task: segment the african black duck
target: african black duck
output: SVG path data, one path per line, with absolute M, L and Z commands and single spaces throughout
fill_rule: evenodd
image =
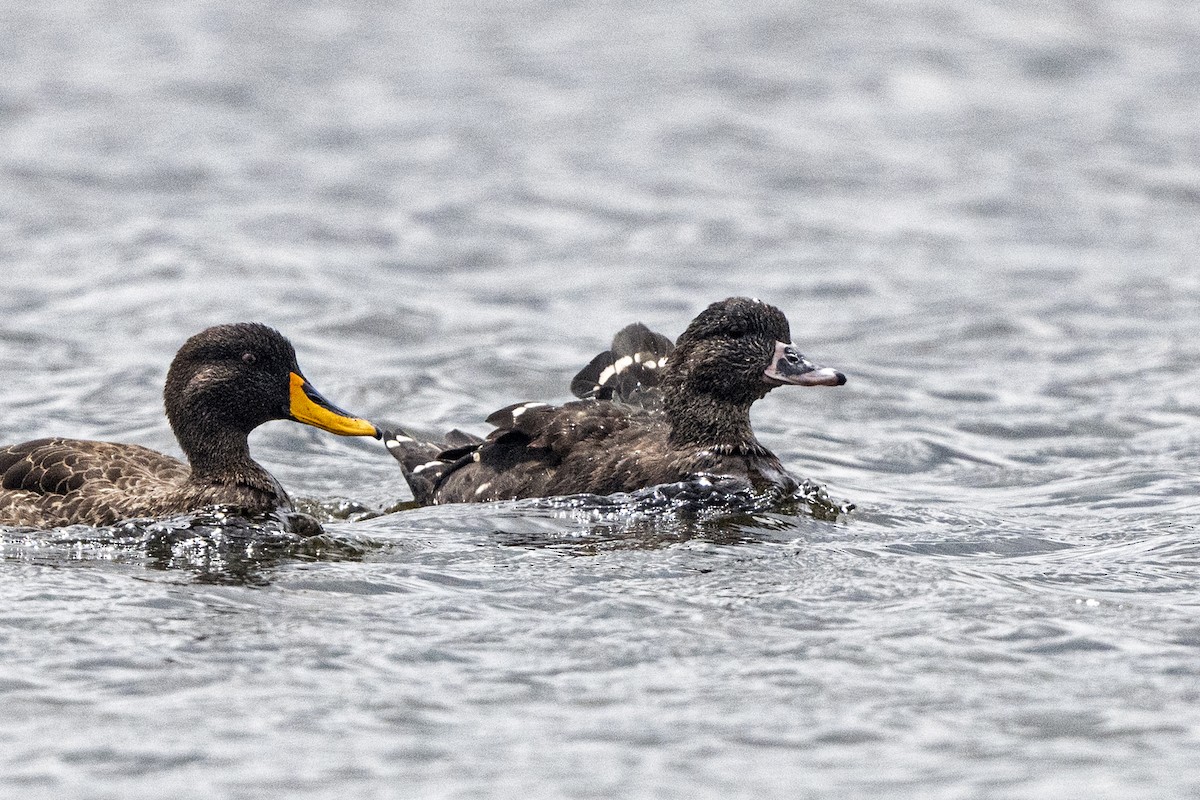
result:
M 573 380 L 572 390 L 583 399 L 557 406 L 534 402 L 518 403 L 495 412 L 486 421 L 496 428 L 483 440 L 454 430 L 441 442 L 422 441 L 401 430 L 384 431 L 385 444 L 400 464 L 416 501 L 425 504 L 476 502 L 585 493 L 605 495 L 706 476 L 724 476 L 757 491 L 774 487 L 790 492 L 799 485 L 770 450 L 758 442 L 751 428 L 749 411 L 753 403 L 778 386 L 841 386 L 847 381 L 843 373 L 811 363 L 792 346 L 788 321 L 779 308 L 748 298 L 732 298 L 712 304 L 694 319 L 672 348 L 670 340 L 636 323 L 617 334 L 611 350 L 598 356 Z

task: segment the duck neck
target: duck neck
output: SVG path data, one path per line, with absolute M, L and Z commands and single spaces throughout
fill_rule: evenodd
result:
M 748 404 L 738 402 L 700 393 L 679 392 L 669 394 L 664 400 L 664 407 L 671 424 L 670 443 L 679 447 L 693 446 L 719 449 L 729 453 L 752 454 L 762 450 L 751 429 Z
M 250 457 L 247 433 L 226 428 L 210 430 L 201 435 L 186 427 L 175 431 L 191 467 L 191 482 L 203 485 L 233 485 L 242 486 L 271 495 L 277 495 L 277 484 L 269 473 Z

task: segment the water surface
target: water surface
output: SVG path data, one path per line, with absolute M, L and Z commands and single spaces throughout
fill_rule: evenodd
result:
M 437 432 L 457 425 L 482 434 L 485 415 L 516 400 L 566 400 L 569 379 L 624 324 L 638 319 L 674 337 L 707 302 L 739 293 L 783 307 L 802 351 L 850 376 L 839 390 L 780 389 L 754 407 L 755 430 L 790 469 L 858 508 L 834 522 L 803 513 L 623 514 L 529 503 L 387 511 L 410 497 L 382 446 L 276 422 L 251 436 L 255 454 L 325 525 L 311 542 L 209 519 L 100 530 L 7 531 L 0 538 L 0 794 L 31 798 L 272 797 L 1188 797 L 1200 793 L 1198 431 L 1200 137 L 1200 9 L 1186 2 L 947 3 L 628 3 L 172 4 L 62 3 L 8 9 L 0 44 L 0 254 L 7 287 L 0 294 L 0 432 L 8 443 L 54 434 L 135 442 L 178 454 L 159 401 L 166 364 L 186 336 L 219 321 L 262 320 L 292 337 L 305 372 L 330 399 L 360 414 Z

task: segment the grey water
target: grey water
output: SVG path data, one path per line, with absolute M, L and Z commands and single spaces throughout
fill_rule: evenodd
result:
M 56 435 L 134 442 L 178 455 L 160 405 L 165 367 L 184 338 L 218 321 L 262 320 L 292 338 L 307 376 L 332 400 L 358 414 L 436 433 L 456 426 L 483 434 L 488 413 L 517 400 L 566 401 L 571 375 L 635 319 L 674 337 L 711 300 L 755 295 L 784 309 L 803 353 L 850 376 L 841 389 L 779 389 L 754 407 L 755 431 L 791 470 L 857 508 L 833 521 L 801 510 L 698 515 L 533 503 L 411 509 L 401 475 L 380 444 L 278 422 L 253 433 L 253 452 L 325 527 L 316 539 L 254 534 L 225 519 L 0 533 L 0 796 L 27 798 L 291 797 L 1158 798 L 1200 796 L 1200 268 L 1200 6 L 1182 0 L 706 2 L 181 3 L 4 3 L 0 45 L 0 442 Z

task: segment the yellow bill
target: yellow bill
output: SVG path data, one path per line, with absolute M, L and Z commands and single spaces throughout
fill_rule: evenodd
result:
M 348 436 L 369 436 L 380 438 L 380 433 L 374 425 L 363 419 L 352 416 L 328 401 L 300 374 L 293 371 L 290 375 L 290 393 L 289 412 L 292 419 L 336 434 Z

